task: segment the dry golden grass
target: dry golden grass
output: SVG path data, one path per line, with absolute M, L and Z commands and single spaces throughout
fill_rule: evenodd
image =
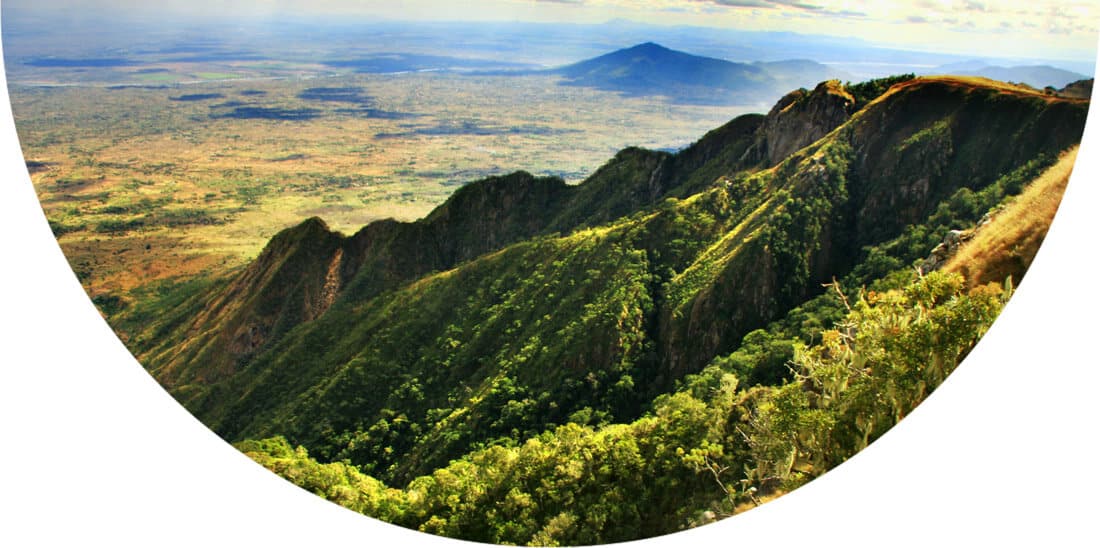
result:
M 1045 236 L 1058 207 L 1072 171 L 1077 155 L 1078 148 L 1074 147 L 1060 158 L 1058 162 L 1029 184 L 1021 195 L 1001 211 L 987 224 L 979 228 L 972 239 L 961 246 L 957 253 L 942 267 L 944 271 L 961 273 L 973 288 L 990 282 L 1001 283 L 1010 275 L 1016 283 L 1020 280 L 1034 258 Z
M 872 102 L 872 104 L 882 102 L 892 95 L 899 93 L 904 93 L 914 88 L 918 88 L 929 83 L 938 83 L 968 90 L 993 89 L 1002 93 L 1022 97 L 1029 97 L 1041 99 L 1049 103 L 1059 101 L 1087 103 L 1089 99 L 1080 99 L 1048 94 L 1043 91 L 1028 86 L 995 80 L 978 76 L 940 75 L 922 76 L 893 86 L 890 91 L 881 95 Z

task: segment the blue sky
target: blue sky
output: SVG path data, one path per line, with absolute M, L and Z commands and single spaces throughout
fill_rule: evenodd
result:
M 108 0 L 3 0 L 4 9 L 64 10 L 69 15 L 77 11 L 121 9 L 127 12 L 171 16 L 219 17 L 234 16 L 266 17 L 275 16 L 353 16 L 399 20 L 553 21 L 558 22 L 599 23 L 614 19 L 627 19 L 644 23 L 693 25 L 751 30 L 775 30 L 857 37 L 879 44 L 963 54 L 1088 59 L 1094 58 L 1100 24 L 1100 5 L 1094 0 L 1011 0 L 993 1 L 957 0 L 910 0 L 901 2 L 813 0 L 485 0 L 465 1 L 407 0 L 400 2 L 333 0 L 258 0 L 236 1 L 194 0 L 163 0 L 156 2 Z

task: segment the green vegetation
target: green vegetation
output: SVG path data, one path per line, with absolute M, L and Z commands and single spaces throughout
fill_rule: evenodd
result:
M 915 74 L 912 73 L 876 79 L 854 84 L 849 82 L 845 83 L 845 89 L 856 99 L 855 110 L 859 110 L 875 99 L 881 96 L 894 85 L 910 81 L 916 78 Z
M 842 88 L 835 82 L 800 95 L 798 110 L 736 118 L 676 154 L 627 147 L 576 186 L 556 176 L 490 175 L 462 186 L 418 222 L 381 220 L 345 236 L 315 216 L 275 234 L 254 260 L 238 269 L 229 264 L 184 283 L 159 282 L 130 293 L 104 292 L 97 302 L 151 373 L 206 424 L 265 466 L 329 500 L 407 527 L 478 541 L 548 545 L 609 542 L 656 535 L 725 517 L 780 495 L 827 471 L 881 435 L 939 385 L 994 320 L 1021 272 L 998 268 L 990 286 L 944 272 L 916 270 L 952 230 L 972 229 L 986 213 L 1010 202 L 1079 140 L 1088 103 L 964 79 L 899 77 Z M 233 221 L 298 194 L 311 196 L 310 208 L 337 208 L 387 191 L 395 201 L 421 196 L 361 172 L 291 179 L 277 173 L 285 167 L 347 152 L 264 150 L 264 167 L 223 165 L 188 201 L 158 185 L 183 185 L 184 161 L 146 164 L 153 185 L 128 177 L 130 194 L 67 201 L 56 223 L 120 237 L 158 226 L 194 231 L 234 226 Z M 371 101 L 382 94 L 349 86 L 300 90 L 321 108 Z M 81 171 L 72 173 L 71 194 L 104 187 L 97 171 L 122 164 L 78 149 Z M 766 166 L 752 147 L 762 142 L 801 143 L 806 134 L 824 137 Z M 854 113 L 834 107 L 849 94 L 863 107 Z M 93 277 L 104 263 L 79 263 Z M 261 120 L 265 127 L 301 121 Z M 420 158 L 399 168 L 421 170 Z
M 932 273 L 899 290 L 863 295 L 837 328 L 824 332 L 821 343 L 811 347 L 798 346 L 791 366 L 795 379 L 777 386 L 741 388 L 736 374 L 717 364 L 686 378 L 683 389 L 655 399 L 651 411 L 631 423 L 593 427 L 571 422 L 531 437 L 519 445 L 492 447 L 474 452 L 410 483 L 403 489 L 390 488 L 345 461 L 321 465 L 301 447 L 293 449 L 284 437 L 242 442 L 237 447 L 261 464 L 322 497 L 376 517 L 423 531 L 484 542 L 541 545 L 570 545 L 615 542 L 665 533 L 716 518 L 807 482 L 862 449 L 908 413 L 941 382 L 994 320 L 1009 293 L 992 286 L 967 295 L 961 276 Z

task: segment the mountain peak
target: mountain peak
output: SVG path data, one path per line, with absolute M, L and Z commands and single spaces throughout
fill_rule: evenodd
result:
M 669 48 L 652 41 L 645 42 L 552 70 L 563 77 L 565 85 L 582 86 L 618 92 L 634 96 L 662 96 L 676 102 L 702 104 L 756 104 L 767 103 L 789 89 L 833 78 L 844 78 L 848 76 L 816 62 L 799 60 L 778 63 L 750 64 L 697 55 Z
M 647 41 L 648 42 L 641 43 L 627 49 L 627 51 L 636 51 L 659 52 L 667 52 L 672 50 L 655 42 Z

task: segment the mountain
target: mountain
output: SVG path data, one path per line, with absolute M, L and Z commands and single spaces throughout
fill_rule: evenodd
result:
M 1088 80 L 1079 80 L 1069 84 L 1059 91 L 1059 94 L 1066 97 L 1082 99 L 1091 99 L 1092 91 L 1094 80 L 1089 78 Z
M 963 68 L 951 65 L 942 66 L 932 70 L 931 73 L 937 73 L 980 76 L 1001 81 L 1023 83 L 1039 89 L 1048 87 L 1061 88 L 1075 81 L 1087 79 L 1088 76 L 1047 65 L 1012 66 L 1008 67 L 988 65 L 976 66 L 968 64 Z
M 793 87 L 809 85 L 831 78 L 845 78 L 845 74 L 813 61 L 796 60 L 762 63 L 743 64 L 672 50 L 655 43 L 648 42 L 549 71 L 564 77 L 566 84 L 621 92 L 630 95 L 661 95 L 678 102 L 713 104 L 750 104 L 760 102 L 761 98 L 779 96 Z
M 992 66 L 990 62 L 982 59 L 972 59 L 968 60 L 949 63 L 938 66 L 932 70 L 939 73 L 954 74 L 961 74 L 967 71 L 975 71 Z
M 812 88 L 821 82 L 835 79 L 842 80 L 851 80 L 851 76 L 844 72 L 815 61 L 803 59 L 786 60 L 766 62 L 755 62 L 751 65 L 760 68 L 776 81 L 776 85 L 784 91 L 801 88 Z
M 1066 173 L 1059 156 L 1080 141 L 1089 102 L 980 78 L 905 76 L 850 85 L 832 81 L 786 94 L 767 114 L 740 116 L 677 153 L 624 149 L 579 186 L 520 173 L 468 183 L 423 220 L 374 222 L 351 236 L 334 232 L 313 218 L 276 235 L 252 265 L 221 280 L 189 286 L 133 306 L 111 320 L 149 371 L 199 419 L 265 466 L 331 500 L 404 526 L 483 542 L 591 544 L 662 534 L 729 515 L 790 490 L 843 461 L 897 422 L 948 374 L 993 320 L 1029 259 L 989 260 L 966 267 L 996 284 L 971 288 L 962 276 L 917 268 L 991 210 L 1008 205 L 1035 180 Z M 995 235 L 966 256 L 1004 256 L 995 248 L 1033 254 L 1034 237 Z M 1014 215 L 993 225 L 1017 225 Z

